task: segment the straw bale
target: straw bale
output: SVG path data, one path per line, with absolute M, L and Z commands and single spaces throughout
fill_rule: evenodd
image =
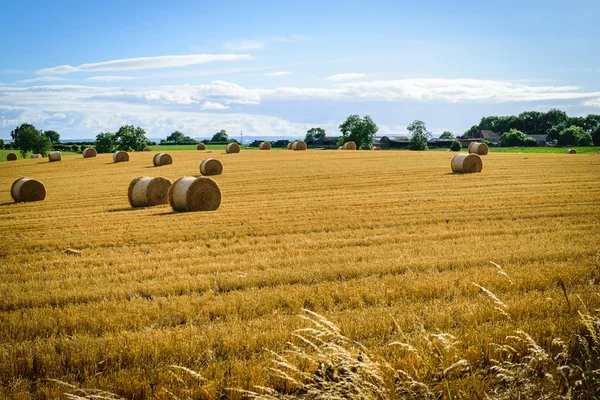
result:
M 13 182 L 11 189 L 11 196 L 15 202 L 25 202 L 40 201 L 45 199 L 46 195 L 46 190 L 44 185 L 40 182 L 31 178 L 26 177 L 22 177 Z
M 167 179 L 163 177 L 137 177 L 131 181 L 128 190 L 128 198 L 129 202 L 132 207 L 142 207 L 159 205 L 168 203 L 168 193 L 172 183 Z
M 479 143 L 471 142 L 468 148 L 468 152 L 473 154 L 482 155 L 487 155 L 489 150 L 488 145 L 484 143 Z
M 16 161 L 18 158 L 16 153 L 11 153 L 13 152 L 9 153 L 8 153 L 6 158 L 8 162 L 9 161 Z
M 206 145 L 203 143 L 199 143 L 197 146 L 197 150 L 206 150 Z
M 128 162 L 129 160 L 129 155 L 127 152 L 121 151 L 116 151 L 113 155 L 113 160 L 115 163 L 122 162 Z
M 300 140 L 293 143 L 293 150 L 306 150 L 307 148 L 307 146 L 305 142 Z
M 49 153 L 48 158 L 49 158 L 49 162 L 54 162 L 61 161 L 61 153 L 60 151 L 57 151 Z
M 344 143 L 343 148 L 345 150 L 356 150 L 357 147 L 355 142 L 351 141 Z
M 272 147 L 270 142 L 264 141 L 266 142 L 261 142 L 259 145 L 259 150 L 271 150 L 271 146 Z
M 184 177 L 175 181 L 169 191 L 169 201 L 174 211 L 210 211 L 217 210 L 221 203 L 221 191 L 217 183 L 209 178 L 203 177 L 196 178 L 192 177 Z
M 169 165 L 173 163 L 172 157 L 168 154 L 166 153 L 158 153 L 154 156 L 153 160 L 154 166 L 156 166 Z
M 452 158 L 451 165 L 452 171 L 455 173 L 470 173 L 481 172 L 483 165 L 480 156 L 476 154 L 471 154 L 459 153 Z
M 239 153 L 240 151 L 240 146 L 236 143 L 229 143 L 226 148 L 226 153 Z
M 82 153 L 84 158 L 92 158 L 97 156 L 97 151 L 93 148 L 85 148 L 83 152 Z
M 202 175 L 206 176 L 219 175 L 222 173 L 223 169 L 222 163 L 219 160 L 211 158 L 203 160 L 200 166 L 200 171 Z

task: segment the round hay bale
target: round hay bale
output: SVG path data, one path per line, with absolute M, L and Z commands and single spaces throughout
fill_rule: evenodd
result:
M 93 148 L 85 148 L 83 152 L 82 153 L 84 158 L 92 158 L 97 156 L 97 151 Z
M 261 142 L 259 145 L 259 150 L 271 150 L 272 147 L 270 142 Z
M 344 143 L 343 148 L 345 150 L 356 150 L 357 147 L 355 142 L 351 141 Z
M 44 185 L 40 182 L 36 180 L 26 177 L 22 177 L 13 182 L 11 189 L 11 195 L 15 202 L 23 202 L 40 201 L 45 199 L 46 195 L 46 190 Z
M 451 168 L 454 173 L 470 173 L 481 172 L 483 165 L 480 156 L 476 154 L 469 154 L 461 153 L 454 156 L 451 162 Z
M 293 150 L 293 146 L 294 142 L 290 142 L 289 144 L 288 142 L 287 149 L 289 150 Z
M 305 142 L 303 141 L 295 141 L 293 145 L 293 150 L 306 150 L 307 148 L 307 146 Z
M 218 175 L 222 174 L 223 168 L 222 164 L 219 160 L 211 158 L 203 160 L 200 166 L 200 171 L 202 175 L 207 176 Z
M 206 145 L 203 143 L 199 143 L 197 146 L 197 150 L 206 150 Z
M 54 162 L 61 161 L 61 153 L 60 151 L 56 151 L 48 154 L 49 162 Z
M 480 155 L 487 155 L 489 150 L 488 145 L 484 143 L 470 143 L 468 150 L 469 153 Z
M 32 159 L 41 158 L 42 158 L 41 154 L 32 154 L 31 157 Z
M 115 163 L 122 162 L 128 162 L 129 160 L 129 156 L 127 152 L 121 151 L 116 151 L 113 155 L 113 160 Z
M 574 149 L 567 149 L 566 152 L 566 154 L 576 154 L 576 150 Z
M 470 154 L 471 152 L 472 145 L 476 143 L 477 142 L 470 142 L 468 147 L 467 150 Z
M 210 211 L 217 210 L 221 203 L 221 191 L 217 183 L 209 178 L 203 177 L 193 178 L 195 177 L 183 177 L 174 182 L 169 191 L 169 202 L 174 211 Z
M 229 143 L 226 148 L 226 153 L 239 153 L 240 151 L 240 146 L 236 143 Z
M 153 150 L 149 147 L 144 147 L 142 151 L 144 151 L 149 152 Z
M 142 207 L 159 205 L 168 203 L 168 193 L 172 183 L 168 179 L 161 177 L 137 177 L 131 181 L 128 190 L 128 196 L 129 202 L 132 207 Z
M 379 151 L 382 149 L 378 146 L 374 146 L 373 149 L 375 151 Z
M 9 161 L 16 161 L 17 159 L 18 158 L 16 153 L 11 153 L 13 152 L 9 153 L 8 153 L 6 158 L 8 162 Z
M 343 146 L 339 146 L 338 149 L 339 150 L 343 150 Z
M 169 154 L 163 153 L 158 153 L 154 156 L 153 160 L 154 166 L 156 166 L 169 165 L 173 163 L 172 158 Z

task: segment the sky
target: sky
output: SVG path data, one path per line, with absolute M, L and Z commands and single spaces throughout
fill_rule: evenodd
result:
M 190 137 L 208 137 L 223 128 L 232 136 L 301 137 L 312 127 L 322 127 L 331 136 L 339 135 L 339 124 L 351 114 L 370 115 L 380 128 L 378 134 L 404 134 L 410 122 L 421 119 L 435 136 L 447 129 L 460 135 L 486 115 L 510 115 L 532 110 L 564 109 L 570 116 L 600 114 L 600 34 L 596 26 L 600 16 L 600 0 L 542 1 L 440 1 L 436 0 L 404 1 L 224 1 L 220 2 L 129 0 L 46 1 L 0 1 L 0 138 L 8 139 L 12 130 L 21 123 L 33 123 L 38 129 L 59 131 L 62 139 L 94 138 L 100 132 L 114 132 L 122 125 L 142 126 L 150 138 L 163 138 L 177 129 Z

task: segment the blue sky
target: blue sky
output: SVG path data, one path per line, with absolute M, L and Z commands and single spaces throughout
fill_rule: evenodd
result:
M 350 114 L 371 115 L 383 134 L 404 134 L 407 124 L 420 118 L 435 135 L 447 129 L 461 134 L 485 115 L 504 115 L 559 107 L 572 116 L 600 112 L 600 36 L 596 27 L 600 16 L 599 0 L 486 2 L 482 1 L 305 1 L 301 2 L 251 1 L 211 2 L 193 1 L 103 1 L 4 1 L 0 6 L 0 138 L 8 138 L 13 127 L 26 121 L 43 130 L 56 129 L 64 139 L 93 138 L 100 132 L 117 130 L 123 123 L 143 126 L 149 137 L 160 138 L 177 129 L 193 137 L 207 137 L 219 130 L 257 136 L 303 136 L 311 126 L 322 126 L 329 134 L 338 135 L 338 125 Z

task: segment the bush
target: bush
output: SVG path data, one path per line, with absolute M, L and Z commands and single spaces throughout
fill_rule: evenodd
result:
M 579 146 L 591 146 L 592 144 L 592 138 L 590 135 L 586 134 L 585 134 L 578 139 L 577 144 Z
M 450 148 L 452 151 L 456 151 L 456 152 L 461 150 L 462 149 L 462 145 L 461 145 L 460 141 L 456 140 L 454 140 L 451 145 Z
M 79 146 L 77 145 L 72 145 L 71 147 L 71 151 L 76 152 L 80 151 L 79 150 Z
M 535 147 L 537 146 L 537 142 L 534 138 L 530 137 L 526 137 L 524 141 L 523 146 L 528 147 Z
M 573 125 L 567 128 L 560 132 L 558 139 L 558 144 L 561 146 L 570 146 L 577 145 L 582 137 L 589 136 L 583 128 Z
M 512 129 L 508 132 L 504 132 L 500 137 L 500 142 L 501 146 L 509 147 L 525 145 L 526 140 L 528 138 L 526 134 L 520 131 Z

